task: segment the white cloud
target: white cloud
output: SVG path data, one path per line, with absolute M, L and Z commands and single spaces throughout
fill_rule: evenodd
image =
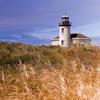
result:
M 35 37 L 42 39 L 51 39 L 55 36 L 58 35 L 58 28 L 49 28 L 51 29 L 47 28 L 49 29 L 44 29 L 34 32 L 29 32 L 31 33 L 28 32 L 24 33 L 30 36 Z
M 100 36 L 100 21 L 96 22 L 84 25 L 77 27 L 72 29 L 73 32 L 78 32 L 82 33 L 91 37 L 95 37 Z
M 99 21 L 97 22 L 96 22 L 88 24 L 73 28 L 71 28 L 71 33 L 75 32 L 79 32 L 84 34 L 85 35 L 89 36 L 90 37 L 100 37 L 100 27 L 99 29 L 100 25 L 100 21 Z M 36 37 L 42 39 L 51 39 L 57 35 L 59 34 L 59 27 L 54 27 L 56 28 L 50 28 L 39 30 L 34 32 L 30 32 L 30 33 L 28 32 L 24 33 L 32 37 Z

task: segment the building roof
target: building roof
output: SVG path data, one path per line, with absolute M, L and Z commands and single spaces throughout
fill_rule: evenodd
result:
M 61 16 L 64 17 L 70 18 L 68 17 L 70 16 L 65 15 Z
M 82 34 L 78 33 L 72 33 L 71 35 L 71 39 L 90 39 L 90 38 Z M 52 39 L 54 41 L 59 41 L 59 36 L 57 36 Z
M 59 41 L 59 36 L 57 36 L 52 39 L 52 40 L 57 41 Z
M 86 38 L 84 39 L 88 38 L 90 38 L 82 34 L 78 33 L 72 33 L 71 35 L 71 39 L 74 38 Z

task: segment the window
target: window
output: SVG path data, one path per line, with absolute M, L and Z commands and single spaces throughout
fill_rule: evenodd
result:
M 61 45 L 64 45 L 64 40 L 62 40 L 61 43 Z
M 64 28 L 62 28 L 62 33 L 64 33 Z

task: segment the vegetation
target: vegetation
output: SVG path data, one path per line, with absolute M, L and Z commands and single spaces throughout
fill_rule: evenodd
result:
M 17 43 L 2 43 L 4 42 L 0 43 L 0 100 L 100 100 L 100 49 L 97 47 L 82 47 L 84 46 L 70 48 L 68 49 L 59 47 L 47 46 L 36 46 L 28 45 Z

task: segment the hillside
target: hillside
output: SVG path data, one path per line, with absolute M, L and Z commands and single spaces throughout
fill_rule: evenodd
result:
M 47 46 L 36 46 L 28 45 L 17 43 L 0 43 L 0 100 L 100 100 L 100 53 L 100 49 L 96 47 L 82 47 L 82 46 L 74 48 L 70 48 L 68 49 L 59 47 Z

